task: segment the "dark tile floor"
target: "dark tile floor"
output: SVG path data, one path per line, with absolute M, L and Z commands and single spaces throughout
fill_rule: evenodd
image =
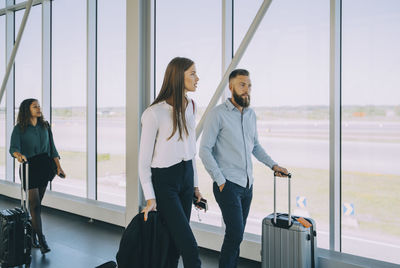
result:
M 115 255 L 118 249 L 120 239 L 123 231 L 122 227 L 117 226 L 97 221 L 91 222 L 87 218 L 49 208 L 43 208 L 42 213 L 43 222 L 46 238 L 51 248 L 51 252 L 43 256 L 38 249 L 32 249 L 32 268 L 93 268 L 109 260 L 115 260 Z M 213 268 L 218 267 L 218 252 L 205 249 L 200 249 L 202 263 L 204 268 Z M 0 195 L 0 210 L 7 208 L 11 208 L 19 205 L 19 201 L 5 197 Z M 238 268 L 251 268 L 260 267 L 260 263 L 244 259 L 240 259 Z M 179 267 L 184 267 L 181 263 Z

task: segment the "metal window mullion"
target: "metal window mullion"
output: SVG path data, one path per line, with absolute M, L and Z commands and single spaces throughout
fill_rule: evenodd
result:
M 52 101 L 51 94 L 51 52 L 51 40 L 52 42 L 51 33 L 51 0 L 43 0 L 42 5 L 42 112 L 46 120 L 52 125 L 51 110 L 51 106 Z M 47 189 L 52 189 L 52 183 L 50 182 Z
M 148 4 L 148 9 L 147 13 L 149 17 L 149 20 L 147 20 L 147 25 L 145 26 L 148 30 L 147 31 L 148 35 L 147 40 L 149 44 L 150 49 L 148 54 L 149 66 L 150 71 L 149 74 L 149 100 L 148 105 L 155 99 L 156 95 L 156 38 L 156 0 L 151 0 Z
M 222 45 L 221 50 L 222 48 L 221 69 L 221 79 L 223 78 L 224 74 L 229 66 L 232 60 L 233 56 L 233 22 L 234 24 L 233 17 L 233 11 L 234 13 L 233 4 L 233 0 L 223 0 L 222 3 Z M 230 93 L 227 87 L 222 94 L 221 98 L 221 102 L 224 102 L 228 97 L 229 99 Z M 221 227 L 224 231 L 225 225 L 223 218 L 221 216 Z
M 141 1 L 139 6 L 140 10 L 140 34 L 139 32 L 140 54 L 139 63 L 141 72 L 139 81 L 141 90 L 142 90 L 139 106 L 139 119 L 143 112 L 155 98 L 155 90 L 153 90 L 155 82 L 152 78 L 154 78 L 155 70 L 155 34 L 155 1 Z M 138 197 L 139 211 L 144 206 L 146 201 L 140 183 L 138 183 Z M 141 128 L 139 124 L 138 128 L 139 138 L 140 140 Z
M 42 111 L 45 118 L 51 123 L 51 0 L 43 0 L 42 7 Z
M 342 9 L 342 0 L 330 0 L 330 131 L 330 183 L 329 188 L 330 194 L 329 198 L 330 210 L 330 218 L 329 222 L 330 230 L 330 237 L 329 242 L 330 246 L 330 250 L 341 251 L 341 68 L 342 64 L 341 59 L 341 43 L 342 29 L 341 25 Z
M 14 125 L 14 121 L 15 119 L 14 115 L 15 97 L 15 66 L 13 66 L 10 72 L 7 84 L 5 89 L 6 95 L 6 146 L 5 150 L 6 158 L 6 180 L 10 181 L 14 181 L 14 159 L 8 152 L 8 148 L 10 148 L 11 136 Z M 6 14 L 6 53 L 6 59 L 7 63 L 10 60 L 14 44 L 15 34 L 15 13 L 12 11 L 7 11 Z M 6 7 L 14 4 L 14 0 L 6 0 Z
M 87 198 L 92 199 L 97 199 L 97 0 L 87 0 Z
M 0 15 L 4 15 L 6 12 L 11 11 L 19 11 L 25 9 L 28 4 L 29 4 L 29 0 L 27 1 L 16 4 L 13 3 L 8 5 L 9 4 L 6 4 L 6 7 L 7 8 L 0 9 Z M 33 0 L 32 2 L 32 6 L 35 6 L 41 4 L 41 3 L 46 0 Z M 0 1 L 4 1 L 4 0 L 0 0 Z M 6 2 L 10 0 L 8 0 L 7 0 L 6 1 Z M 11 0 L 10 1 L 14 1 L 12 0 Z
M 232 60 L 234 53 L 233 49 L 234 43 L 233 36 L 234 38 L 234 0 L 223 0 L 222 3 L 222 51 L 221 78 L 222 78 Z M 222 94 L 221 101 L 223 102 L 230 97 L 230 92 L 227 87 Z

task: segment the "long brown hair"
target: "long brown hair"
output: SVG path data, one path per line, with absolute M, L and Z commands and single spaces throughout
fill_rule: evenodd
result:
M 17 119 L 17 123 L 21 129 L 23 133 L 31 122 L 31 118 L 30 105 L 34 102 L 39 100 L 31 98 L 30 99 L 26 99 L 22 101 L 20 105 Z M 43 113 L 38 119 L 38 124 L 42 127 L 48 128 L 48 123 L 44 120 Z
M 178 128 L 180 138 L 178 139 L 182 139 L 182 133 L 184 129 L 186 135 L 188 135 L 188 132 L 186 124 L 185 115 L 184 88 L 185 90 L 184 79 L 184 72 L 190 68 L 194 63 L 192 60 L 186 58 L 180 57 L 176 57 L 170 61 L 166 69 L 162 86 L 160 91 L 157 97 L 151 105 L 153 105 L 166 100 L 172 96 L 173 104 L 172 102 L 173 110 L 173 130 L 171 135 L 168 140 L 175 134 Z

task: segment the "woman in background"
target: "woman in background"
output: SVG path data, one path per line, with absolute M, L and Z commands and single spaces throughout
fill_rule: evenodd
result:
M 65 178 L 65 174 L 61 167 L 59 160 L 59 155 L 57 151 L 52 137 L 49 123 L 44 120 L 38 100 L 34 99 L 25 99 L 20 106 L 16 125 L 13 130 L 11 138 L 11 143 L 9 151 L 11 155 L 17 159 L 21 163 L 29 161 L 29 183 L 28 187 L 29 193 L 29 208 L 32 219 L 32 247 L 40 248 L 42 255 L 50 251 L 50 250 L 42 230 L 41 209 L 41 202 L 44 196 L 48 183 L 54 177 L 48 174 L 49 167 L 36 166 L 44 161 L 37 160 L 50 157 L 55 163 L 57 168 L 56 174 Z M 25 191 L 27 186 L 22 181 Z M 20 169 L 20 176 L 22 171 Z

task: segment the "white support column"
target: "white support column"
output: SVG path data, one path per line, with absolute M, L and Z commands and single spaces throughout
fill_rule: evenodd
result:
M 92 199 L 97 199 L 97 0 L 87 0 L 87 198 Z
M 234 53 L 233 49 L 234 45 L 234 0 L 223 0 L 222 3 L 222 63 L 221 78 L 222 78 L 232 60 Z M 231 95 L 228 87 L 226 87 L 221 97 L 221 102 L 224 102 Z
M 6 146 L 5 150 L 6 156 L 6 180 L 10 181 L 14 181 L 14 158 L 9 155 L 8 150 L 10 146 L 10 141 L 12 132 L 14 125 L 14 108 L 15 90 L 14 92 L 15 84 L 15 69 L 13 65 L 10 71 L 8 81 L 5 88 L 6 94 Z M 10 60 L 14 44 L 15 32 L 15 16 L 13 11 L 7 11 L 6 16 L 6 57 L 7 63 Z M 14 0 L 6 0 L 6 7 L 14 5 Z
M 233 51 L 233 37 L 234 31 L 233 27 L 234 19 L 233 21 L 234 7 L 234 0 L 223 0 L 222 3 L 222 51 L 221 56 L 222 54 L 221 75 L 221 80 L 224 75 L 232 60 L 234 52 Z M 230 97 L 230 92 L 228 87 L 226 87 L 221 95 L 221 102 L 223 102 Z M 225 228 L 225 224 L 221 216 L 221 225 L 224 230 Z
M 330 250 L 341 251 L 341 63 L 341 33 L 342 29 L 341 25 L 342 11 L 342 0 L 330 0 L 330 187 L 329 185 L 330 193 L 330 224 Z
M 140 137 L 140 129 L 141 125 L 140 121 L 142 113 L 149 103 L 152 96 L 152 83 L 150 79 L 152 64 L 152 49 L 154 48 L 152 44 L 152 7 L 154 7 L 154 1 L 142 0 L 127 1 L 126 50 L 126 149 L 126 226 L 139 211 L 139 207 L 143 201 L 142 191 L 139 185 L 138 166 L 139 141 Z
M 138 213 L 139 201 L 139 190 L 138 185 L 139 181 L 138 174 L 138 163 L 139 141 L 140 111 L 142 109 L 139 107 L 143 90 L 140 82 L 142 71 L 140 67 L 141 46 L 140 42 L 141 26 L 140 20 L 141 16 L 141 6 L 142 0 L 131 0 L 126 3 L 126 50 L 126 220 L 126 226 L 132 218 Z
M 42 99 L 41 103 L 42 107 L 42 111 L 45 118 L 47 120 L 51 123 L 51 77 L 51 0 L 43 0 L 42 7 Z

